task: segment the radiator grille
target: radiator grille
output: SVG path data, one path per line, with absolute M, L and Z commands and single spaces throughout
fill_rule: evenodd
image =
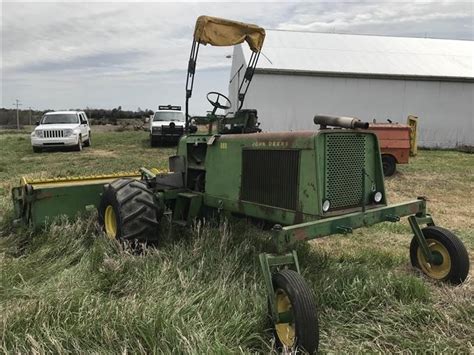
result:
M 44 138 L 60 138 L 64 137 L 64 133 L 63 130 L 45 130 L 43 134 L 44 134 Z
M 241 199 L 247 201 L 283 208 L 296 211 L 298 195 L 299 157 L 299 151 L 295 150 L 243 150 L 242 162 L 242 174 Z
M 184 127 L 182 126 L 167 126 L 163 125 L 162 127 L 161 125 L 161 133 L 164 135 L 180 135 L 180 136 L 184 134 Z
M 331 202 L 331 210 L 341 208 L 356 206 L 360 204 L 362 199 L 362 171 L 365 166 L 366 135 L 348 134 L 330 134 L 326 135 L 326 160 L 325 197 Z

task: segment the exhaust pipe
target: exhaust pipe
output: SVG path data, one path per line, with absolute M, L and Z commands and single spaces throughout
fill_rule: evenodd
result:
M 338 116 L 316 115 L 313 120 L 315 124 L 319 124 L 323 130 L 328 126 L 347 128 L 351 129 L 355 128 L 368 129 L 370 124 L 368 122 L 364 122 L 359 119 L 351 117 Z

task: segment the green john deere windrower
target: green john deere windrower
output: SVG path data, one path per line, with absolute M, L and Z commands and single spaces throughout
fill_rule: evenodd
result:
M 276 344 L 285 349 L 303 349 L 310 353 L 317 351 L 319 340 L 316 308 L 312 292 L 301 276 L 297 256 L 293 248 L 296 243 L 335 234 L 350 233 L 353 229 L 383 222 L 397 222 L 406 215 L 414 235 L 410 247 L 410 262 L 431 278 L 458 284 L 466 279 L 469 269 L 468 254 L 461 241 L 450 231 L 436 226 L 426 209 L 426 201 L 422 198 L 393 205 L 387 203 L 378 141 L 376 135 L 366 130 L 369 124 L 350 117 L 315 116 L 314 123 L 320 125 L 319 130 L 300 132 L 261 133 L 256 110 L 241 109 L 265 39 L 265 30 L 259 26 L 203 16 L 197 20 L 189 62 L 186 86 L 186 133 L 179 142 L 176 155 L 169 157 L 169 173 L 141 168 L 140 172 L 120 175 L 35 181 L 22 180 L 21 186 L 12 189 L 17 220 L 39 227 L 61 213 L 73 217 L 86 209 L 97 208 L 100 222 L 108 237 L 122 241 L 145 242 L 159 238 L 159 225 L 165 211 L 171 211 L 172 223 L 188 226 L 201 217 L 219 214 L 251 217 L 271 224 L 276 254 L 261 253 L 260 260 L 268 296 L 269 312 L 274 325 Z M 194 117 L 194 121 L 210 126 L 207 133 L 198 133 L 188 114 L 188 105 L 192 92 L 197 57 L 200 45 L 230 46 L 245 42 L 249 44 L 252 53 L 242 81 L 239 86 L 238 105 L 234 114 L 220 115 L 215 112 L 219 109 L 230 110 L 230 100 L 220 93 L 210 92 L 207 97 L 214 109 L 204 117 Z

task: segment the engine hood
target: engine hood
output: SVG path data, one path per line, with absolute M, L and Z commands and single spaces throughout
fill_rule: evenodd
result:
M 75 124 L 50 124 L 40 125 L 35 128 L 35 130 L 55 130 L 72 129 L 79 128 L 80 125 L 77 123 L 73 123 Z

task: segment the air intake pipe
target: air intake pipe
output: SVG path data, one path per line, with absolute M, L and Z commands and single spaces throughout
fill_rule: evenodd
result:
M 369 122 L 364 122 L 356 118 L 350 117 L 336 116 L 316 115 L 313 120 L 315 124 L 319 124 L 322 130 L 329 126 L 347 128 L 353 129 L 354 128 L 369 129 Z

